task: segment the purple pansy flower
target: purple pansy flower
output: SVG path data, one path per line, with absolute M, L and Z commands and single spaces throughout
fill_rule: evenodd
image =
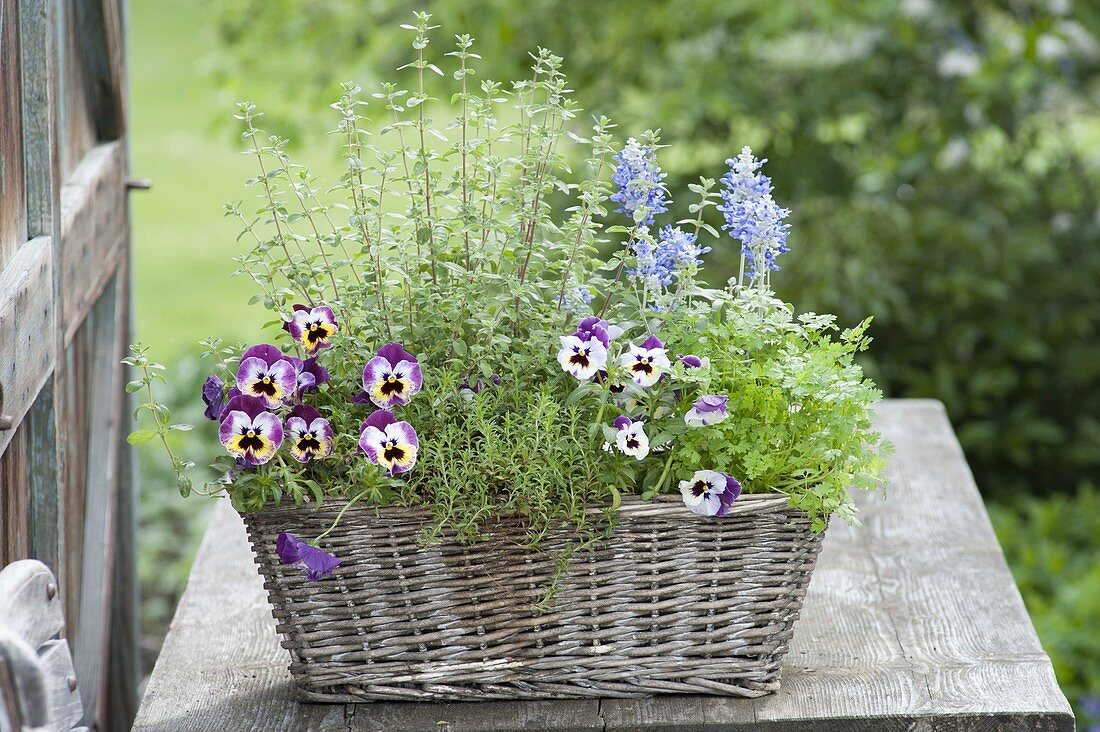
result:
M 276 548 L 281 562 L 305 571 L 310 580 L 320 580 L 330 575 L 335 568 L 341 564 L 341 559 L 301 540 L 287 532 L 281 532 L 277 538 Z
M 305 462 L 331 454 L 333 447 L 334 433 L 329 421 L 321 416 L 317 409 L 307 405 L 298 405 L 291 412 L 286 421 L 284 433 L 290 445 L 291 455 L 300 462 Z
M 242 358 L 237 373 L 237 386 L 243 395 L 260 398 L 268 408 L 276 408 L 294 396 L 297 390 L 297 376 L 293 365 L 286 358 L 270 363 L 263 358 L 254 356 Z
M 318 306 L 311 309 L 295 308 L 293 313 L 292 320 L 287 323 L 287 329 L 292 337 L 303 349 L 307 355 L 314 355 L 317 351 L 332 347 L 331 337 L 337 332 L 338 328 L 333 311 L 327 306 Z
M 382 466 L 392 476 L 406 472 L 412 468 L 415 463 L 419 446 L 418 438 L 414 429 L 408 422 L 396 420 L 392 412 L 388 410 L 378 410 L 373 413 L 362 423 L 359 443 L 359 447 L 365 452 L 372 463 Z
M 325 368 L 318 363 L 317 357 L 312 357 L 305 360 L 287 356 L 287 360 L 294 366 L 299 395 L 317 388 L 321 384 L 330 380 L 330 376 Z
M 644 431 L 644 421 L 632 421 L 628 416 L 620 416 L 614 420 L 614 426 L 617 431 L 616 440 L 616 445 L 620 451 L 639 460 L 644 459 L 649 453 L 649 440 Z
M 728 415 L 727 411 L 728 395 L 704 395 L 695 401 L 692 407 L 684 416 L 685 423 L 692 427 L 702 427 L 717 424 L 725 420 Z
M 218 376 L 212 375 L 205 380 L 202 390 L 202 399 L 206 406 L 204 413 L 205 418 L 215 421 L 218 421 L 225 405 L 224 383 Z
M 695 514 L 707 516 L 724 516 L 741 493 L 741 484 L 734 478 L 718 471 L 700 470 L 695 472 L 690 480 L 680 481 L 679 485 L 685 505 Z
M 368 362 L 363 371 L 362 380 L 364 394 L 355 400 L 359 403 L 364 395 L 377 406 L 386 410 L 397 404 L 406 405 L 422 387 L 422 373 L 417 359 L 405 351 L 402 345 L 395 343 L 389 343 L 381 348 L 375 357 Z
M 283 430 L 279 418 L 267 411 L 262 400 L 253 396 L 242 395 L 231 399 L 224 410 L 219 432 L 220 440 L 230 453 L 248 465 L 256 466 L 268 462 L 275 454 L 283 439 Z
M 654 385 L 671 366 L 664 344 L 655 336 L 651 335 L 640 345 L 630 344 L 628 352 L 621 355 L 621 364 L 630 374 L 634 382 L 640 386 L 647 387 Z

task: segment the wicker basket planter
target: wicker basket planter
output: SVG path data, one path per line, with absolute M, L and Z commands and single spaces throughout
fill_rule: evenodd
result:
M 496 524 L 485 541 L 467 545 L 445 540 L 424 548 L 416 540 L 430 519 L 421 509 L 352 507 L 321 546 L 344 559 L 332 576 L 318 583 L 279 561 L 275 541 L 281 530 L 313 537 L 328 527 L 343 504 L 332 500 L 321 508 L 282 506 L 243 516 L 290 663 L 301 701 L 548 699 L 676 693 L 758 696 L 778 690 L 780 670 L 822 540 L 781 495 L 744 495 L 722 519 L 697 517 L 684 509 L 678 497 L 648 502 L 626 498 L 613 537 L 595 550 L 574 553 L 550 611 L 540 614 L 533 608 L 554 575 L 561 550 L 572 537 L 565 529 L 551 535 L 539 553 L 522 548 L 523 530 L 517 523 Z

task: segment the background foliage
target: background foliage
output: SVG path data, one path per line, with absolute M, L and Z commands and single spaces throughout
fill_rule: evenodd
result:
M 722 168 L 723 159 L 747 143 L 770 160 L 777 198 L 793 209 L 792 251 L 776 279 L 781 294 L 803 308 L 837 312 L 846 326 L 873 312 L 875 344 L 863 363 L 889 396 L 928 396 L 944 400 L 984 494 L 998 504 L 992 515 L 1060 679 L 1075 701 L 1100 694 L 1095 622 L 1100 605 L 1094 570 L 1099 533 L 1085 522 L 1100 474 L 1100 256 L 1096 191 L 1100 178 L 1100 114 L 1097 110 L 1100 7 L 1067 0 L 957 3 L 928 0 L 790 3 L 716 0 L 639 4 L 623 0 L 592 3 L 492 0 L 418 3 L 448 30 L 475 35 L 478 53 L 494 64 L 482 76 L 509 79 L 529 64 L 526 52 L 543 45 L 566 55 L 565 71 L 587 111 L 613 115 L 625 134 L 659 125 L 670 148 L 661 155 L 673 188 Z M 255 324 L 206 316 L 240 292 L 197 272 L 193 278 L 214 285 L 185 314 L 148 306 L 157 281 L 143 278 L 155 251 L 181 232 L 189 245 L 168 255 L 228 273 L 234 247 L 231 228 L 215 228 L 219 203 L 239 197 L 233 135 L 201 135 L 221 108 L 217 130 L 228 130 L 230 101 L 248 96 L 269 112 L 266 125 L 296 138 L 337 94 L 339 82 L 353 77 L 369 89 L 403 61 L 405 38 L 391 30 L 411 16 L 412 5 L 394 0 L 328 0 L 304 5 L 294 0 L 224 0 L 198 11 L 183 3 L 134 0 L 135 27 L 145 18 L 165 20 L 174 8 L 192 35 L 175 33 L 167 50 L 134 33 L 136 160 L 158 165 L 171 149 L 163 111 L 164 75 L 142 88 L 141 42 L 149 59 L 164 58 L 181 36 L 192 43 L 167 71 L 194 95 L 176 119 L 201 145 L 162 168 L 165 186 L 191 175 L 197 184 L 227 191 L 209 205 L 196 206 L 183 227 L 171 222 L 180 211 L 153 211 L 155 194 L 137 210 L 142 338 L 154 328 L 169 347 L 153 354 L 166 361 L 187 349 L 181 330 L 243 339 Z M 219 96 L 192 103 L 208 81 Z M 148 150 L 142 150 L 142 116 L 149 121 Z M 199 51 L 200 37 L 216 41 L 212 50 Z M 196 202 L 197 191 L 173 201 Z M 731 248 L 724 275 L 735 266 Z

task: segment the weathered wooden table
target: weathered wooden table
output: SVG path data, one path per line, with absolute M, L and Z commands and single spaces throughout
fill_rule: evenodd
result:
M 776 695 L 753 700 L 696 696 L 544 702 L 388 703 L 349 705 L 296 704 L 286 662 L 239 517 L 225 504 L 216 509 L 133 728 L 140 732 L 283 730 L 473 731 L 660 730 L 666 732 L 761 730 L 1074 730 L 1074 720 L 1011 577 L 963 455 L 939 402 L 922 400 L 887 401 L 879 408 L 879 427 L 898 449 L 890 461 L 888 496 L 859 495 L 864 527 L 830 526 Z

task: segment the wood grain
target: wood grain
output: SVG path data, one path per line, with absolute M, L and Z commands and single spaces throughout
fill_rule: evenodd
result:
M 24 182 L 23 121 L 21 83 L 21 62 L 20 23 L 17 0 L 0 0 L 0 132 L 0 232 L 0 270 L 14 254 L 17 248 L 28 238 Z
M 124 145 L 118 141 L 100 145 L 89 151 L 61 189 L 61 247 L 59 268 L 61 305 L 61 327 L 66 343 L 70 340 L 116 271 L 128 249 L 129 241 L 129 218 L 125 184 L 127 162 Z
M 48 237 L 39 237 L 23 244 L 0 272 L 0 355 L 0 382 L 3 386 L 3 412 L 12 416 L 17 423 L 22 420 L 45 382 L 51 375 L 54 360 L 52 274 L 52 248 Z M 13 435 L 14 430 L 0 431 L 0 453 L 4 452 Z
M 56 135 L 52 127 L 51 98 L 56 96 L 56 71 L 57 63 L 54 45 L 53 25 L 56 3 L 33 0 L 20 0 L 20 53 L 22 64 L 23 141 L 25 161 L 24 169 L 28 238 L 43 236 L 57 236 L 54 214 L 58 207 L 59 183 L 55 174 L 57 164 Z
M 963 455 L 938 401 L 887 401 L 879 408 L 879 428 L 898 448 L 888 467 L 890 486 L 886 499 L 870 494 L 858 496 L 864 527 L 831 526 L 788 654 L 780 692 L 756 699 L 689 696 L 549 702 L 505 702 L 453 704 L 384 703 L 340 706 L 295 704 L 287 670 L 288 655 L 280 649 L 260 581 L 253 568 L 240 521 L 224 503 L 217 508 L 133 729 L 140 731 L 240 729 L 443 730 L 454 732 L 521 730 L 661 730 L 683 732 L 750 730 L 1073 730 L 1073 719 L 1011 578 Z

